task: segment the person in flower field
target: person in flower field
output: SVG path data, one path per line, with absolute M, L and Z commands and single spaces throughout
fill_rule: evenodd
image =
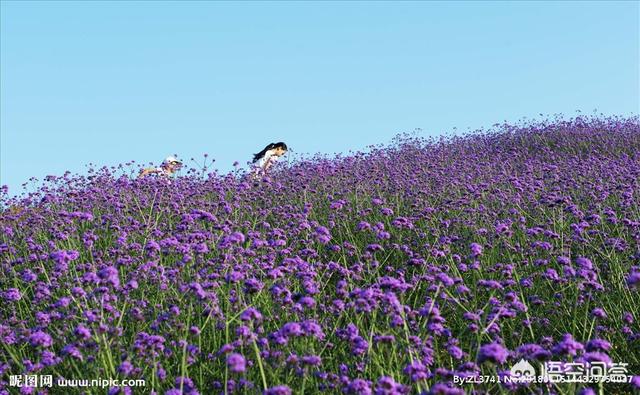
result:
M 178 171 L 182 166 L 182 162 L 174 156 L 168 156 L 159 167 L 153 168 L 147 168 L 142 170 L 137 178 L 143 178 L 150 175 L 162 176 L 163 177 L 170 177 Z
M 287 145 L 283 142 L 269 143 L 264 149 L 254 155 L 252 163 L 254 167 L 253 174 L 256 178 L 260 176 L 267 175 L 270 169 L 276 161 L 288 151 Z

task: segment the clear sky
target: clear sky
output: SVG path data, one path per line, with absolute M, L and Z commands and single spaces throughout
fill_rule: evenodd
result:
M 243 163 L 270 141 L 284 141 L 298 153 L 329 153 L 363 149 L 372 144 L 388 142 L 396 133 L 421 128 L 425 135 L 438 135 L 456 128 L 461 131 L 548 113 L 575 116 L 576 112 L 630 115 L 639 113 L 639 2 L 370 2 L 102 2 L 1 2 L 0 182 L 15 193 L 29 177 L 85 171 L 87 164 L 111 165 L 132 160 L 158 163 L 166 156 L 174 153 L 186 159 L 208 153 L 225 172 L 236 159 Z

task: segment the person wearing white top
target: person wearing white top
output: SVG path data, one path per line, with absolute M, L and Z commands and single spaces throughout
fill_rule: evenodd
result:
M 286 153 L 288 149 L 286 144 L 282 141 L 277 143 L 270 143 L 260 152 L 255 154 L 253 158 L 254 169 L 253 173 L 256 178 L 263 175 L 267 175 L 269 170 L 278 159 Z
M 138 178 L 143 178 L 149 175 L 155 175 L 163 177 L 170 177 L 181 168 L 182 164 L 183 163 L 173 156 L 168 156 L 163 162 L 160 167 L 143 169 L 138 176 Z

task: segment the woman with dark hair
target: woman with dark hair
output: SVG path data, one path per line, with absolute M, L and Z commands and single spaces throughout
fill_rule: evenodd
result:
M 254 155 L 252 163 L 254 164 L 254 176 L 256 177 L 268 174 L 268 171 L 273 164 L 282 156 L 286 153 L 288 149 L 287 145 L 283 142 L 269 143 L 263 150 L 259 152 Z

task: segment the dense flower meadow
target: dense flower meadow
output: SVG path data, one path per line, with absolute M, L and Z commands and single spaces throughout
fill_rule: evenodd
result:
M 0 219 L 0 394 L 17 393 L 294 394 L 372 394 L 555 393 L 559 394 L 632 393 L 640 388 L 640 123 L 637 118 L 579 118 L 512 125 L 502 124 L 463 136 L 425 139 L 405 134 L 388 146 L 371 147 L 369 152 L 331 158 L 316 157 L 282 166 L 268 178 L 256 181 L 235 172 L 224 174 L 193 171 L 172 180 L 151 177 L 139 180 L 105 167 L 84 176 L 49 177 L 39 190 L 11 199 L 4 189 Z M 631 382 L 620 384 L 454 383 L 454 377 L 505 376 L 520 358 L 538 367 L 541 361 L 627 363 Z M 71 379 L 145 379 L 145 387 L 79 388 L 20 388 L 9 386 L 9 376 L 32 374 Z

